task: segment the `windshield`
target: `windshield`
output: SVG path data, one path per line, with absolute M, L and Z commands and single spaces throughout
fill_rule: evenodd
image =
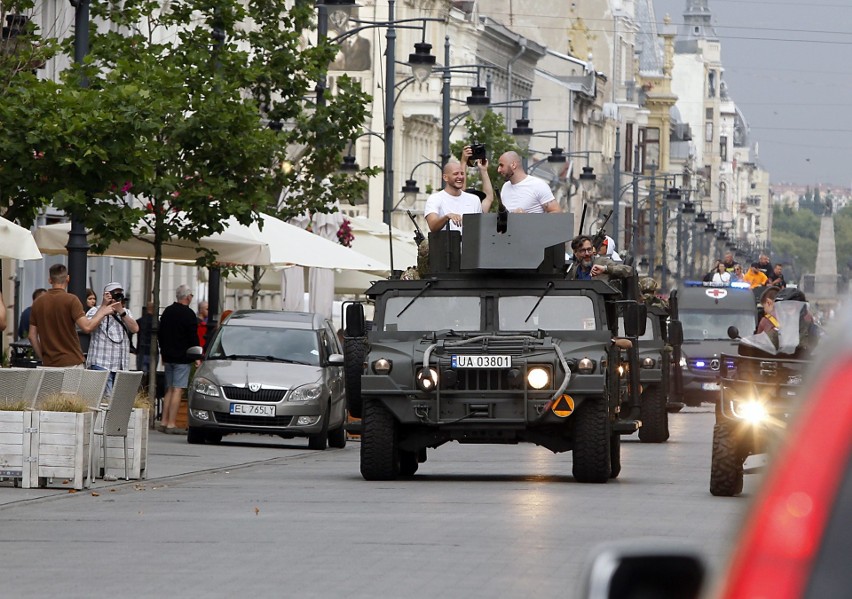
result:
M 750 312 L 720 311 L 698 311 L 681 309 L 680 316 L 683 327 L 684 340 L 729 339 L 727 332 L 729 326 L 736 326 L 741 334 L 751 334 L 755 329 L 755 315 Z
M 232 356 L 236 359 L 269 359 L 287 361 L 311 365 L 319 365 L 320 358 L 317 333 L 312 330 L 256 326 L 232 326 L 224 325 L 207 353 L 207 359 L 219 359 Z
M 504 331 L 566 330 L 573 331 L 591 331 L 597 329 L 593 301 L 587 296 L 553 296 L 529 295 L 527 296 L 512 296 L 500 297 L 498 302 L 499 330 Z M 538 303 L 531 315 L 529 314 Z
M 390 332 L 401 331 L 428 331 L 450 329 L 457 331 L 481 331 L 481 298 L 477 296 L 421 296 L 409 309 L 403 310 L 411 302 L 412 296 L 402 296 L 388 299 L 385 306 L 384 331 Z

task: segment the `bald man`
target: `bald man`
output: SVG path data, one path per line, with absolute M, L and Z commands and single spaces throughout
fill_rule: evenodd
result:
M 477 165 L 482 181 L 482 190 L 485 196 L 482 200 L 475 195 L 464 191 L 466 180 L 466 166 L 453 158 L 444 166 L 442 178 L 445 184 L 442 190 L 429 196 L 425 204 L 424 215 L 431 232 L 441 231 L 449 222 L 450 230 L 461 231 L 463 215 L 489 212 L 493 199 L 493 188 L 487 171 L 488 165 L 487 160 L 478 160 Z M 471 149 L 468 145 L 464 150 L 465 164 L 471 153 Z
M 521 158 L 517 152 L 509 151 L 500 156 L 497 172 L 504 177 L 505 182 L 501 190 L 501 202 L 508 212 L 523 213 L 559 213 L 561 209 L 548 185 L 543 180 L 527 175 L 523 169 Z

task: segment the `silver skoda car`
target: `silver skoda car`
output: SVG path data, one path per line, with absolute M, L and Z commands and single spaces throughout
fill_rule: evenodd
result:
M 232 433 L 254 433 L 278 435 L 285 438 L 307 437 L 310 449 L 324 450 L 327 446 L 341 448 L 345 446 L 346 405 L 343 378 L 343 358 L 336 333 L 330 321 L 314 313 L 255 310 L 240 310 L 231 314 L 219 328 L 202 358 L 202 362 L 189 386 L 189 414 L 188 443 L 195 444 L 207 442 L 218 443 L 224 435 Z

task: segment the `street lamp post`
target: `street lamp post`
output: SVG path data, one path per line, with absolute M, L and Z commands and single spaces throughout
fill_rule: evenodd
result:
M 71 214 L 71 228 L 66 248 L 68 252 L 68 269 L 70 276 L 69 291 L 78 297 L 85 306 L 86 288 L 87 254 L 90 247 L 87 240 L 87 234 L 84 224 L 76 214 Z M 89 49 L 89 0 L 72 0 L 71 4 L 75 9 L 75 29 L 74 48 L 75 62 L 82 70 L 84 61 Z M 80 87 L 88 88 L 88 81 L 85 72 L 81 70 Z
M 620 141 L 620 127 L 616 127 L 615 148 L 613 166 L 613 213 L 612 222 L 613 234 L 612 236 L 615 241 L 616 248 L 622 247 L 619 240 L 620 212 L 620 194 L 621 164 Z

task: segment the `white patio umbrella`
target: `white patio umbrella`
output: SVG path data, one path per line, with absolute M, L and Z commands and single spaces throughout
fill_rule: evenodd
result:
M 269 264 L 270 258 L 269 248 L 265 242 L 258 240 L 244 232 L 225 231 L 202 239 L 199 245 L 216 251 L 221 261 L 238 264 L 261 265 Z M 42 253 L 51 255 L 65 254 L 71 225 L 66 222 L 39 227 L 35 233 L 35 240 Z M 154 249 L 151 243 L 136 238 L 132 238 L 125 241 L 112 243 L 102 255 L 114 257 L 142 259 L 154 259 Z M 194 243 L 182 240 L 170 240 L 163 244 L 163 260 L 175 262 L 194 262 L 200 254 Z M 146 235 L 146 239 L 152 239 L 152 235 Z
M 264 266 L 280 266 L 293 265 L 375 271 L 384 271 L 389 269 L 387 264 L 325 239 L 268 215 L 262 215 L 263 230 L 255 222 L 249 226 L 241 225 L 232 217 L 228 220 L 224 231 L 201 239 L 198 245 L 217 252 L 219 261 L 225 263 Z M 38 246 L 44 254 L 65 254 L 70 223 L 38 227 L 35 236 Z M 136 238 L 111 244 L 102 255 L 129 258 L 153 258 L 153 246 L 149 243 Z M 162 246 L 164 259 L 171 261 L 195 261 L 199 254 L 194 243 L 181 240 L 170 240 Z
M 350 221 L 354 239 L 352 243 L 352 249 L 378 260 L 382 260 L 386 264 L 390 263 L 390 241 L 392 238 L 394 269 L 401 270 L 417 265 L 417 246 L 413 239 L 413 235 L 395 230 L 390 234 L 386 224 L 364 217 L 354 217 Z
M 19 260 L 32 260 L 41 259 L 42 255 L 36 243 L 30 230 L 20 226 L 4 218 L 0 217 L 0 258 L 5 258 Z

